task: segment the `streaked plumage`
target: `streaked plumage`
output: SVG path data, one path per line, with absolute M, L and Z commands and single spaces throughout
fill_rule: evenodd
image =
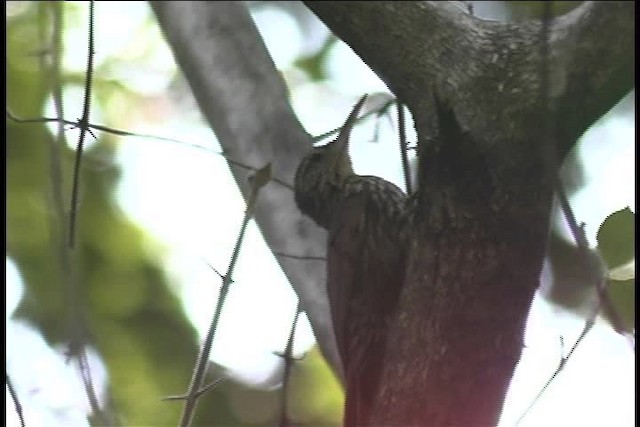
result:
M 379 177 L 354 175 L 348 153 L 349 135 L 366 95 L 356 104 L 336 140 L 324 146 L 316 148 L 300 162 L 295 179 L 295 198 L 300 210 L 328 231 L 327 270 L 327 289 L 336 338 L 345 373 L 346 387 L 345 426 L 366 425 L 383 361 L 387 320 L 395 305 L 404 276 L 406 221 L 406 196 L 397 186 Z

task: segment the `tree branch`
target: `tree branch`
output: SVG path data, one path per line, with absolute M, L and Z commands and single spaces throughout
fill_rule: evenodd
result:
M 431 86 L 442 70 L 439 59 L 445 52 L 457 56 L 449 58 L 453 64 L 459 63 L 472 46 L 470 40 L 461 40 L 454 51 L 446 52 L 448 43 L 443 45 L 442 39 L 452 38 L 455 34 L 464 34 L 465 26 L 472 25 L 474 21 L 462 9 L 446 2 L 414 2 L 370 1 L 366 2 L 344 1 L 309 1 L 305 3 L 331 30 L 335 34 L 352 48 L 361 58 L 389 87 L 397 96 L 411 105 L 416 103 L 416 96 L 423 96 L 422 88 Z
M 606 2 L 586 2 L 571 12 L 556 19 L 552 39 L 553 47 L 552 58 L 556 75 L 552 74 L 550 95 L 554 97 L 554 84 L 558 85 L 557 73 L 559 69 L 565 71 L 563 96 L 558 99 L 558 115 L 564 119 L 561 142 L 574 140 L 582 134 L 584 130 L 610 109 L 635 86 L 635 2 L 628 1 Z M 568 150 L 569 146 L 563 145 L 561 149 Z
M 390 88 L 400 98 L 406 101 L 417 120 L 417 126 L 427 127 L 419 122 L 428 102 L 425 90 L 436 87 L 442 100 L 454 106 L 458 118 L 464 126 L 483 136 L 492 135 L 504 128 L 503 122 L 531 123 L 531 105 L 539 92 L 539 78 L 538 74 L 540 21 L 534 20 L 518 23 L 506 23 L 484 20 L 470 16 L 464 9 L 447 2 L 341 2 L 304 2 L 333 32 L 350 46 Z M 571 122 L 563 125 L 562 148 L 566 150 L 584 130 L 609 109 L 634 86 L 634 2 L 586 2 L 569 13 L 554 20 L 551 27 L 551 97 L 555 101 L 558 115 Z M 530 126 L 518 126 L 525 132 L 532 131 Z
M 229 159 L 259 168 L 268 162 L 272 163 L 274 178 L 292 183 L 296 167 L 303 156 L 311 147 L 312 140 L 299 123 L 288 102 L 287 88 L 268 54 L 260 36 L 243 3 L 235 2 L 169 2 L 151 1 L 151 5 L 168 42 L 203 114 L 211 126 Z M 325 254 L 326 235 L 298 211 L 291 190 L 280 185 L 270 184 L 263 188 L 255 210 L 255 217 L 270 248 L 274 251 L 301 256 L 317 257 Z M 337 373 L 341 371 L 332 330 L 325 287 L 325 263 L 316 259 L 311 261 L 286 257 L 276 257 L 294 288 L 309 319 L 322 352 Z M 250 189 L 247 170 L 230 165 L 230 169 L 246 199 Z

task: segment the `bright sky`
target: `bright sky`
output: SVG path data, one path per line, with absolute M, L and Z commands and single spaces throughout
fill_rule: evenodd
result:
M 124 170 L 116 195 L 125 212 L 151 234 L 150 248 L 161 257 L 190 318 L 203 337 L 212 315 L 220 281 L 206 263 L 224 272 L 242 219 L 244 203 L 221 157 L 195 148 L 154 140 L 122 137 L 118 159 Z M 212 352 L 212 358 L 227 367 L 240 379 L 269 386 L 279 383 L 278 359 L 271 353 L 284 348 L 297 301 L 287 281 L 252 222 L 240 256 L 232 286 Z M 625 340 L 598 323 L 558 378 L 521 425 L 526 426 L 619 426 L 634 425 L 634 354 Z M 275 8 L 266 7 L 254 16 L 274 60 L 291 84 L 294 109 L 310 133 L 321 133 L 340 124 L 359 95 L 387 90 L 382 82 L 344 44 L 337 44 L 328 57 L 329 81 L 323 84 L 311 83 L 289 66 L 296 57 L 323 42 L 320 36 L 304 39 L 294 19 Z M 23 294 L 16 264 L 7 259 L 7 336 L 13 343 L 7 354 L 7 364 L 31 425 L 66 426 L 87 425 L 83 414 L 87 411 L 80 384 L 55 379 L 72 376 L 58 353 L 48 348 L 40 336 L 27 325 L 8 318 Z M 114 58 L 137 58 L 135 68 L 120 61 L 113 73 L 132 89 L 149 96 L 164 96 L 176 68 L 171 54 L 157 29 L 140 26 L 149 12 L 146 2 L 96 2 L 96 64 Z M 578 219 L 587 223 L 587 234 L 593 245 L 598 224 L 611 212 L 629 206 L 635 211 L 634 164 L 634 123 L 631 115 L 622 119 L 615 116 L 589 131 L 583 138 L 582 148 L 596 146 L 599 152 L 580 151 L 589 184 L 571 199 Z M 578 335 L 583 323 L 567 314 L 557 312 L 538 297 L 533 304 L 526 335 L 527 346 L 508 395 L 503 425 L 511 425 L 528 405 Z M 195 112 L 195 104 L 175 106 L 169 103 L 125 123 L 107 123 L 113 127 L 172 138 L 217 150 L 216 138 Z M 371 119 L 357 129 L 352 153 L 357 172 L 379 175 L 401 185 L 402 175 L 394 129 L 383 118 L 378 143 L 371 143 L 374 125 Z M 85 70 L 86 21 L 65 32 L 65 68 L 75 71 Z M 301 354 L 315 343 L 306 319 L 300 323 L 294 347 Z M 79 87 L 65 90 L 65 112 L 70 117 L 78 117 L 81 107 Z M 7 424 L 18 425 L 11 401 L 7 400 Z M 107 377 L 97 357 L 92 356 L 98 379 Z M 92 121 L 102 123 L 99 109 L 93 108 Z M 59 393 L 60 383 L 68 384 L 68 393 Z M 151 53 L 143 60 L 139 54 L 151 46 Z M 37 360 L 25 359 L 24 354 L 37 354 Z M 110 22 L 118 22 L 119 31 L 113 31 Z M 38 366 L 38 376 L 27 366 Z M 564 350 L 560 345 L 560 336 L 564 336 Z M 225 209 L 220 209 L 220 200 L 224 200 Z

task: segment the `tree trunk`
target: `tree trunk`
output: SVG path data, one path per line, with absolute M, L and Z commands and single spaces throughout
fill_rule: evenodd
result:
M 488 426 L 497 424 L 508 384 L 522 351 L 525 320 L 538 282 L 546 247 L 552 197 L 560 161 L 580 134 L 633 86 L 633 3 L 587 3 L 549 23 L 547 53 L 543 52 L 541 21 L 517 24 L 483 21 L 472 17 L 455 5 L 437 2 L 310 2 L 306 4 L 341 38 L 346 41 L 413 112 L 419 141 L 419 182 L 407 276 L 387 346 L 386 362 L 371 425 Z M 616 28 L 620 42 L 613 46 L 602 37 L 605 28 Z

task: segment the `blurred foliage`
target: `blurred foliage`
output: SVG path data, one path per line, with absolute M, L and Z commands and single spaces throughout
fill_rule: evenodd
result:
M 609 215 L 601 225 L 597 235 L 598 245 L 597 250 L 589 250 L 589 256 L 585 259 L 584 254 L 573 242 L 569 242 L 557 233 L 551 234 L 548 250 L 549 259 L 551 264 L 554 284 L 547 290 L 546 298 L 573 311 L 586 315 L 590 313 L 596 300 L 596 279 L 593 275 L 594 267 L 600 265 L 600 255 L 610 270 L 619 267 L 634 259 L 635 255 L 635 214 L 626 208 Z M 608 292 L 616 310 L 627 328 L 633 329 L 635 318 L 635 293 L 634 278 L 627 278 L 631 274 L 625 274 L 623 280 L 609 279 Z M 604 314 L 608 319 L 609 313 Z
M 565 237 L 557 229 L 550 235 L 547 252 L 548 260 L 550 264 L 552 276 L 552 282 L 549 287 L 543 284 L 543 290 L 547 299 L 555 304 L 562 306 L 572 311 L 586 315 L 591 312 L 596 296 L 595 280 L 592 266 L 599 263 L 596 252 L 590 251 L 587 260 L 574 242 L 567 241 Z
M 113 193 L 120 176 L 119 165 L 114 161 L 118 143 L 112 135 L 97 133 L 97 141 L 85 150 L 82 165 L 77 245 L 71 256 L 72 276 L 61 265 L 60 249 L 66 237 L 56 214 L 52 190 L 50 145 L 58 142 L 43 123 L 18 123 L 7 118 L 7 223 L 7 254 L 19 267 L 25 283 L 24 295 L 15 316 L 29 320 L 43 335 L 50 345 L 62 344 L 66 346 L 81 339 L 97 349 L 108 370 L 109 408 L 113 410 L 117 425 L 177 425 L 182 409 L 182 401 L 160 401 L 165 396 L 182 394 L 186 391 L 198 351 L 196 332 L 183 311 L 180 301 L 172 291 L 158 256 L 150 251 L 154 241 L 127 218 L 117 205 Z M 54 8 L 63 7 L 65 28 L 77 25 L 88 18 L 75 3 L 49 2 L 22 2 L 7 13 L 7 110 L 21 118 L 41 117 L 51 94 L 51 13 Z M 281 389 L 259 390 L 228 380 L 200 398 L 194 425 L 272 425 L 278 421 Z M 339 387 L 319 353 L 314 351 L 294 369 L 292 395 L 300 397 L 299 389 L 312 390 L 303 403 L 295 398 L 295 414 L 291 420 L 304 419 L 306 425 L 328 425 L 335 421 L 341 405 Z M 137 113 L 142 97 L 112 75 L 114 61 L 135 61 L 143 58 L 115 58 L 97 66 L 94 76 L 93 109 L 100 109 L 104 120 L 115 128 L 126 128 L 126 117 Z M 63 179 L 61 183 L 65 209 L 69 209 L 71 175 L 75 151 L 62 142 L 60 148 Z M 61 75 L 62 85 L 84 85 L 85 76 L 80 72 Z M 77 293 L 71 298 L 69 285 L 75 275 L 78 279 Z M 66 119 L 78 119 L 81 106 L 75 111 L 65 111 Z M 156 25 L 151 13 L 146 25 Z M 80 316 L 73 308 L 75 303 L 79 308 Z
M 633 259 L 635 252 L 635 215 L 628 207 L 613 213 L 606 218 L 600 226 L 597 235 L 598 248 L 605 262 L 610 269 L 617 267 Z
M 316 346 L 305 357 L 294 366 L 290 387 L 293 391 L 290 395 L 289 405 L 290 409 L 290 418 L 297 421 L 297 425 L 307 425 L 338 426 L 342 424 L 342 412 L 344 397 L 341 385 L 327 364 Z
M 602 223 L 597 233 L 598 249 L 605 262 L 610 270 L 620 266 L 634 259 L 635 255 L 635 215 L 628 207 L 610 214 Z M 627 328 L 633 329 L 635 322 L 635 277 L 627 280 L 610 280 L 608 290 L 611 299 Z
M 312 81 L 319 81 L 324 80 L 328 77 L 326 75 L 325 64 L 327 56 L 333 47 L 339 39 L 332 34 L 331 34 L 325 41 L 322 47 L 316 53 L 298 58 L 295 62 L 296 66 L 307 73 L 307 74 Z
M 108 368 L 112 401 L 120 423 L 155 425 L 177 422 L 180 407 L 159 401 L 162 396 L 185 390 L 197 349 L 194 330 L 183 314 L 180 303 L 167 286 L 167 281 L 157 261 L 145 252 L 142 232 L 123 216 L 112 197 L 112 190 L 119 176 L 118 166 L 114 162 L 114 146 L 108 135 L 100 135 L 97 143 L 87 150 L 82 172 L 79 214 L 79 240 L 71 261 L 78 285 L 75 299 L 69 295 L 71 278 L 64 273 L 57 248 L 64 238 L 54 209 L 48 145 L 58 143 L 42 123 L 22 124 L 7 120 L 7 255 L 15 260 L 24 279 L 25 293 L 16 316 L 30 319 L 51 345 L 82 339 L 76 335 L 80 329 L 88 329 L 88 344 L 96 347 Z M 28 54 L 48 47 L 42 46 L 38 33 L 51 34 L 51 20 L 37 20 L 38 14 L 48 13 L 60 3 L 27 3 L 23 12 L 9 18 L 7 28 L 7 108 L 20 117 L 40 117 L 50 91 L 47 70 L 41 69 L 39 57 Z M 73 151 L 65 145 L 59 146 L 65 167 L 63 194 L 68 195 Z M 106 88 L 97 72 L 94 89 L 98 94 Z M 80 305 L 84 317 L 77 318 L 73 304 Z M 69 118 L 78 112 L 67 112 Z M 48 26 L 39 29 L 37 23 Z
M 623 281 L 610 280 L 608 290 L 609 296 L 613 304 L 621 318 L 626 329 L 631 331 L 635 329 L 635 279 L 631 279 Z

